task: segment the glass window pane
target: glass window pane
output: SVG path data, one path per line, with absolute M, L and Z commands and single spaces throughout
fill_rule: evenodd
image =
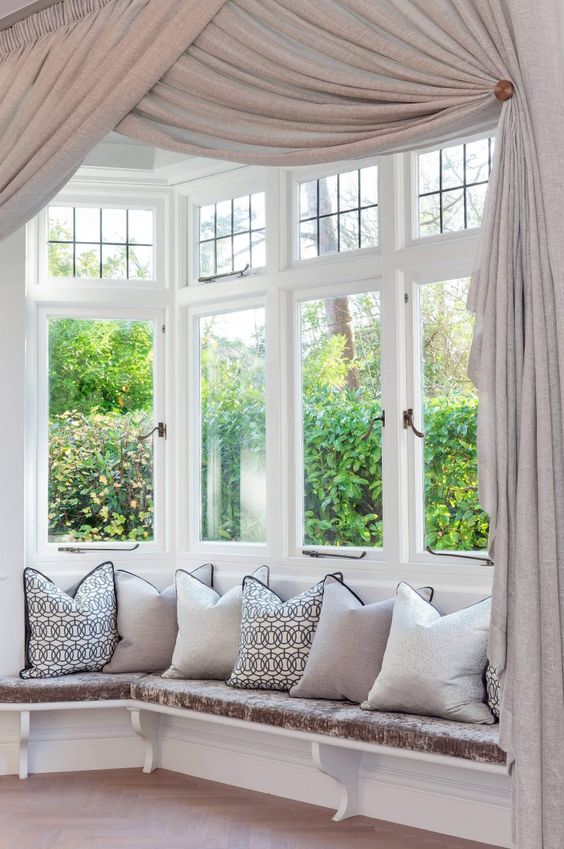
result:
M 139 321 L 62 318 L 50 318 L 49 323 L 49 449 L 48 530 L 49 542 L 153 540 L 153 447 L 151 439 L 139 441 L 138 436 L 146 433 L 153 427 L 153 327 L 151 322 Z
M 440 154 L 439 149 L 418 155 L 418 166 L 419 194 L 438 191 L 440 187 Z
M 380 371 L 381 349 L 379 294 L 375 292 L 303 302 L 300 309 L 301 336 L 302 420 L 304 468 L 304 517 L 303 542 L 307 545 L 381 547 L 383 539 L 382 516 L 382 466 L 381 397 Z
M 216 243 L 217 257 L 217 273 L 219 274 L 233 271 L 233 266 L 232 262 L 233 258 L 232 247 L 232 237 L 218 239 Z
M 102 209 L 102 241 L 114 243 L 126 243 L 126 233 L 127 229 L 126 222 L 126 209 Z
M 300 184 L 300 220 L 317 217 L 317 180 Z
M 360 200 L 361 206 L 370 206 L 378 203 L 378 166 L 370 166 L 360 170 L 361 182 L 361 198 Z
M 260 231 L 256 231 L 251 234 L 252 250 L 252 258 L 251 263 L 253 268 L 260 268 L 266 266 L 265 239 L 265 230 Z
M 473 328 L 473 318 L 466 308 L 469 279 L 457 279 L 423 285 L 421 289 L 423 412 L 425 438 L 423 442 L 424 460 L 425 526 L 425 544 L 437 550 L 467 551 L 487 549 L 488 519 L 479 506 L 477 488 L 476 438 L 477 394 L 466 373 Z
M 247 196 L 235 198 L 233 201 L 233 232 L 238 233 L 249 230 L 250 226 L 250 199 L 248 195 Z
M 144 279 L 151 280 L 154 278 L 153 263 L 153 248 L 148 246 L 139 245 L 129 247 L 129 279 Z
M 126 254 L 126 246 L 102 245 L 102 277 L 105 279 L 127 279 Z
M 75 248 L 76 266 L 75 276 L 79 278 L 86 278 L 95 279 L 100 278 L 100 246 L 88 244 L 76 244 Z
M 466 194 L 467 212 L 467 228 L 481 227 L 488 185 L 486 184 L 468 187 Z
M 265 371 L 265 315 L 263 307 L 207 317 L 200 320 L 201 487 L 201 539 L 206 540 L 245 542 L 264 542 L 266 538 Z
M 48 220 L 48 239 L 54 241 L 73 241 L 73 207 L 65 207 L 55 206 L 49 207 Z
M 100 242 L 101 235 L 100 222 L 100 209 L 88 208 L 81 208 L 77 207 L 75 210 L 75 237 L 77 241 L 84 242 Z
M 354 212 L 344 213 L 339 216 L 340 242 L 340 248 L 341 252 L 351 250 L 355 250 L 359 248 L 358 212 Z
M 305 259 L 315 257 L 318 255 L 317 248 L 317 220 L 313 220 L 301 223 L 300 228 L 300 258 Z
M 464 171 L 463 144 L 452 147 L 442 149 L 442 188 L 445 189 L 457 187 L 461 187 L 464 183 Z
M 142 210 L 132 209 L 128 211 L 128 239 L 130 244 L 139 244 L 152 245 L 154 241 L 153 232 L 153 212 L 149 210 Z
M 207 205 L 200 208 L 200 240 L 213 239 L 215 236 L 215 204 Z
M 319 216 L 326 215 L 337 212 L 338 206 L 337 175 L 319 179 Z
M 51 243 L 48 246 L 48 272 L 50 277 L 68 278 L 73 277 L 73 244 Z
M 259 193 L 256 193 L 251 196 L 251 225 L 252 229 L 265 229 L 265 195 L 264 191 Z
M 230 199 L 216 204 L 216 236 L 218 237 L 230 235 L 232 232 L 232 221 L 231 217 L 232 207 L 232 203 Z
M 376 247 L 378 244 L 378 207 L 369 207 L 371 208 L 361 210 L 361 248 Z
M 483 139 L 466 144 L 466 183 L 469 184 L 488 180 L 489 172 L 488 139 Z
M 419 236 L 427 236 L 440 234 L 441 230 L 440 213 L 440 193 L 424 196 L 419 198 Z
M 209 242 L 202 242 L 200 245 L 200 276 L 202 277 L 211 276 L 216 273 L 215 264 L 215 244 L 214 240 Z
M 443 232 L 447 232 L 458 231 L 464 229 L 464 190 L 452 190 L 443 192 L 442 196 L 443 216 Z
M 339 174 L 339 202 L 341 211 L 358 208 L 359 204 L 358 183 L 359 185 L 359 172 L 357 170 Z
M 248 232 L 246 233 L 234 236 L 233 240 L 234 262 L 234 270 L 239 271 L 245 268 L 246 264 L 250 264 L 250 236 Z
M 338 215 L 333 215 L 319 219 L 319 255 L 325 255 L 338 252 L 339 248 L 338 235 Z

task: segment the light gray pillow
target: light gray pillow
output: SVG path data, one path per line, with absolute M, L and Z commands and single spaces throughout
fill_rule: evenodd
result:
M 320 618 L 302 678 L 290 691 L 291 697 L 341 700 L 345 699 L 357 703 L 364 702 L 381 668 L 392 621 L 395 598 L 365 605 L 355 593 L 336 576 L 330 575 L 326 577 Z M 432 600 L 433 590 L 429 588 L 422 588 L 417 591 L 427 600 Z
M 485 701 L 484 674 L 487 662 L 487 642 L 491 610 L 491 598 L 444 616 L 407 584 L 401 583 L 398 588 L 389 638 L 380 673 L 373 684 L 366 702 L 361 705 L 366 709 L 402 712 L 435 716 L 457 721 L 492 724 L 494 719 Z
M 121 638 L 110 661 L 103 669 L 105 673 L 148 672 L 160 672 L 170 665 L 178 632 L 176 591 L 174 585 L 168 586 L 161 592 L 144 578 L 124 570 L 116 570 L 115 578 L 118 618 L 118 632 Z M 207 589 L 213 585 L 213 564 L 205 564 L 192 572 L 193 579 Z
M 176 575 L 178 634 L 170 667 L 162 675 L 166 678 L 225 680 L 231 673 L 238 656 L 240 639 L 241 619 L 242 585 L 234 587 L 222 596 L 213 589 L 204 585 L 184 570 L 177 570 Z M 262 566 L 253 573 L 256 577 L 268 583 L 269 571 L 267 566 Z

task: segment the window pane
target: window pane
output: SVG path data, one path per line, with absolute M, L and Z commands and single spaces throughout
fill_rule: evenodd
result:
M 303 542 L 307 545 L 382 547 L 382 441 L 381 424 L 377 419 L 381 414 L 380 354 L 380 302 L 378 292 L 303 302 L 301 306 L 301 334 L 302 414 L 304 465 L 304 517 Z
M 340 173 L 300 184 L 300 258 L 303 259 L 378 245 L 378 171 L 377 166 L 370 166 L 363 169 Z M 359 238 L 359 224 L 362 231 L 362 238 Z
M 76 243 L 75 247 L 76 277 L 81 278 L 100 278 L 100 245 L 80 244 Z
M 48 273 L 50 277 L 73 277 L 73 244 L 51 243 L 48 246 Z
M 48 237 L 50 241 L 73 241 L 73 207 L 49 207 L 48 223 L 49 229 L 49 233 Z
M 258 192 L 223 201 L 200 208 L 199 278 L 222 274 L 227 274 L 243 270 L 247 264 L 254 268 L 265 266 L 265 192 Z
M 150 280 L 154 278 L 153 265 L 153 247 L 141 246 L 137 246 L 129 247 L 129 279 L 146 279 Z
M 481 226 L 485 197 L 490 173 L 494 139 L 486 138 L 421 154 L 417 156 L 419 201 L 418 208 L 419 237 L 423 237 L 458 231 Z
M 476 430 L 478 400 L 475 389 L 467 376 L 467 366 L 473 327 L 473 318 L 466 308 L 469 279 L 457 279 L 422 285 L 421 304 L 423 370 L 424 442 L 425 544 L 439 550 L 466 551 L 487 549 L 488 523 L 487 515 L 479 508 L 477 488 Z
M 127 251 L 126 246 L 114 245 L 102 245 L 102 277 L 105 279 L 127 279 L 127 270 L 126 259 Z
M 125 243 L 127 230 L 126 221 L 126 209 L 102 209 L 102 241 L 113 243 Z
M 265 315 L 263 307 L 207 317 L 200 320 L 200 394 L 201 416 L 201 539 L 208 540 L 247 542 L 264 542 L 266 538 L 265 371 Z
M 49 492 L 48 534 L 50 542 L 87 541 L 152 540 L 153 534 L 153 450 L 151 439 L 139 441 L 138 436 L 145 434 L 153 427 L 153 325 L 147 321 L 58 318 L 50 318 L 49 323 Z
M 100 209 L 90 208 L 81 208 L 77 207 L 75 210 L 75 237 L 78 242 L 92 242 L 99 243 L 101 235 L 100 224 Z
M 154 240 L 153 237 L 153 213 L 148 210 L 137 210 L 133 209 L 128 211 L 128 239 L 130 244 L 137 244 L 152 245 Z

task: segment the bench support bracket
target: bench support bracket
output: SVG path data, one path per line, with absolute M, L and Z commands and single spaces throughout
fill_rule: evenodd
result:
M 28 778 L 29 769 L 28 748 L 30 732 L 30 711 L 22 710 L 20 714 L 19 743 L 19 778 L 23 780 Z
M 333 818 L 335 822 L 359 814 L 359 772 L 361 763 L 362 753 L 356 750 L 335 747 L 325 743 L 312 742 L 312 756 L 315 766 L 323 773 L 334 779 L 338 783 L 340 794 L 339 806 Z
M 159 736 L 160 714 L 133 708 L 128 708 L 131 718 L 133 729 L 138 736 L 142 739 L 144 747 L 144 760 L 143 773 L 152 773 L 157 767 L 159 751 Z

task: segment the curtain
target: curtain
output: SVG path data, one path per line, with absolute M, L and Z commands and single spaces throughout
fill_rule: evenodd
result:
M 213 16 L 224 0 L 103 0 L 64 0 L 0 33 L 0 234 L 5 235 L 17 229 L 46 204 L 70 178 L 84 157 L 123 117 L 170 67 Z
M 491 549 L 495 563 L 490 657 L 505 683 L 500 735 L 512 769 L 516 841 L 519 849 L 561 849 L 564 845 L 564 693 L 562 626 L 564 615 L 564 258 L 560 206 L 563 195 L 564 117 L 558 72 L 546 55 L 560 53 L 559 0 L 509 0 L 222 0 L 64 2 L 65 22 L 30 23 L 0 37 L 0 233 L 9 232 L 44 205 L 77 166 L 81 158 L 111 127 L 141 141 L 181 152 L 243 162 L 282 165 L 313 163 L 407 149 L 498 124 L 495 160 L 487 198 L 480 252 L 469 299 L 477 322 L 470 369 L 479 391 L 479 468 L 481 499 L 491 518 Z

